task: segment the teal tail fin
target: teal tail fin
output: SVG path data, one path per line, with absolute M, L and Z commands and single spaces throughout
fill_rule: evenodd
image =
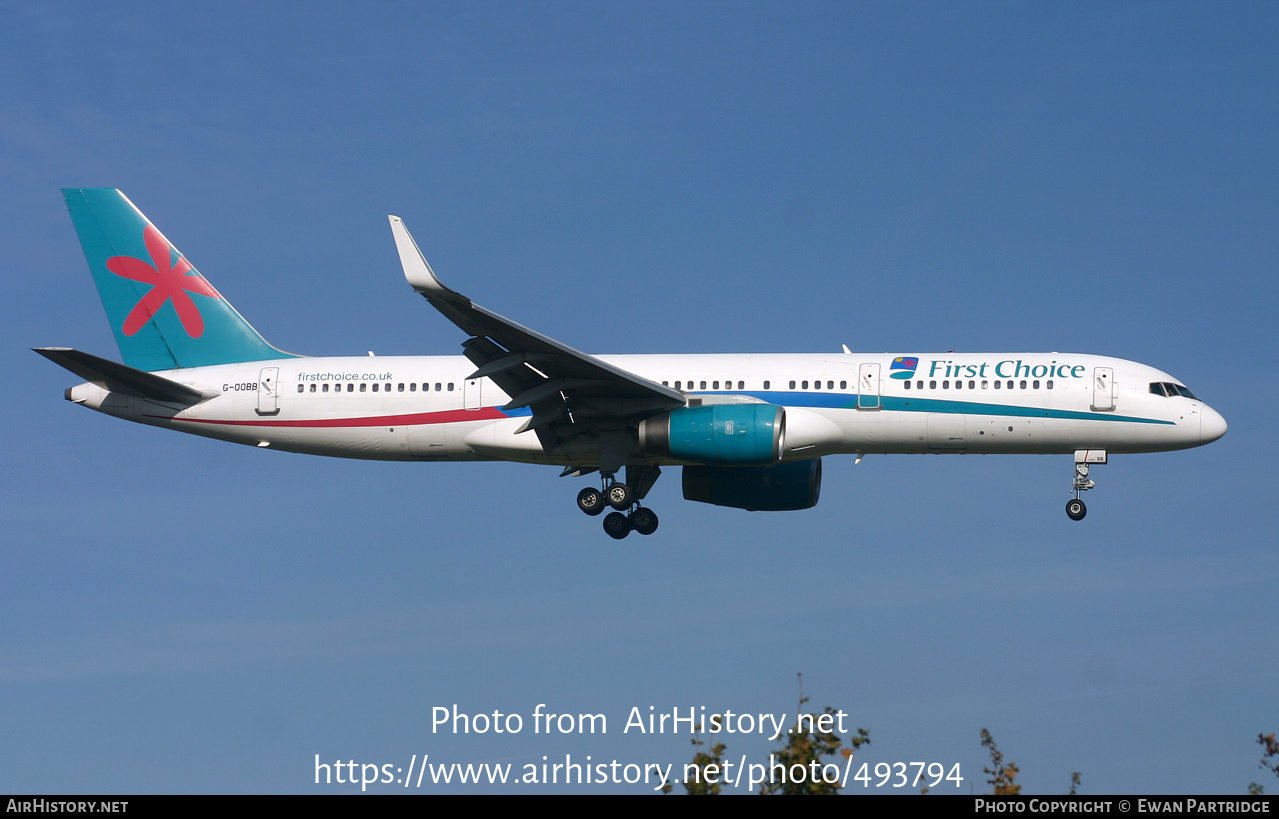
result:
M 126 365 L 149 372 L 180 368 L 297 357 L 272 347 L 202 276 L 119 190 L 108 188 L 70 188 L 62 191 L 122 356 Z

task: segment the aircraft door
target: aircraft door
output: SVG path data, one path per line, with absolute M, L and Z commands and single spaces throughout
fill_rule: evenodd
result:
M 422 458 L 444 458 L 447 454 L 446 445 L 447 423 L 432 423 L 407 426 L 408 445 L 412 456 Z
M 1094 369 L 1093 386 L 1093 395 L 1091 409 L 1095 411 L 1111 411 L 1115 410 L 1114 389 L 1114 379 L 1113 368 L 1103 367 L 1098 367 Z
M 941 451 L 949 451 L 963 450 L 967 448 L 966 435 L 966 416 L 958 413 L 928 413 L 926 420 L 928 445 L 930 450 Z
M 470 411 L 478 410 L 482 407 L 481 400 L 481 391 L 482 379 L 468 379 L 464 384 L 464 409 Z
M 279 390 L 278 379 L 279 367 L 267 367 L 260 370 L 257 388 L 257 404 L 256 411 L 258 415 L 277 415 L 280 411 L 278 405 L 278 396 Z
M 858 389 L 858 398 L 857 409 L 862 410 L 876 410 L 880 408 L 880 363 L 862 363 L 859 368 Z

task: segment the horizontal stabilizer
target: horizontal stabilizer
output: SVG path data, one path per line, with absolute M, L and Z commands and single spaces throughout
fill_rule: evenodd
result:
M 80 377 L 107 390 L 132 395 L 159 402 L 194 405 L 211 397 L 200 391 L 155 374 L 69 348 L 34 348 L 36 352 Z

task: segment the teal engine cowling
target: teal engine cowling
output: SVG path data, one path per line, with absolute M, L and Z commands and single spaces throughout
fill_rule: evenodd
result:
M 645 453 L 689 462 L 721 466 L 752 466 L 776 463 L 781 457 L 784 434 L 784 410 L 777 405 L 754 403 L 750 404 L 722 404 L 678 409 L 644 420 L 639 428 L 640 449 Z
M 683 495 L 687 500 L 753 511 L 790 511 L 810 508 L 816 505 L 820 494 L 822 469 L 820 457 L 809 460 L 751 467 L 683 466 Z

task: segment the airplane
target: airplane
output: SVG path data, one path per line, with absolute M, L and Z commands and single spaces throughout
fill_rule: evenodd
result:
M 430 462 L 500 460 L 561 466 L 563 478 L 598 474 L 598 482 L 579 491 L 576 505 L 589 516 L 602 514 L 605 533 L 620 540 L 633 531 L 649 536 L 658 528 L 658 515 L 641 504 L 665 467 L 681 466 L 683 494 L 687 500 L 754 511 L 802 510 L 818 503 L 824 456 L 915 453 L 1074 454 L 1074 475 L 1066 514 L 1078 522 L 1087 512 L 1081 493 L 1095 487 L 1089 471 L 1112 455 L 1185 449 L 1214 442 L 1228 430 L 1224 418 L 1166 372 L 1133 361 L 1076 353 L 852 353 L 846 345 L 838 354 L 588 355 L 483 308 L 440 282 L 400 218 L 388 217 L 407 284 L 466 334 L 462 356 L 308 357 L 284 352 L 269 344 L 118 189 L 73 187 L 62 192 L 119 348 L 123 364 L 70 348 L 44 347 L 34 351 L 87 381 L 65 391 L 67 401 L 127 420 L 267 449 L 350 458 Z

